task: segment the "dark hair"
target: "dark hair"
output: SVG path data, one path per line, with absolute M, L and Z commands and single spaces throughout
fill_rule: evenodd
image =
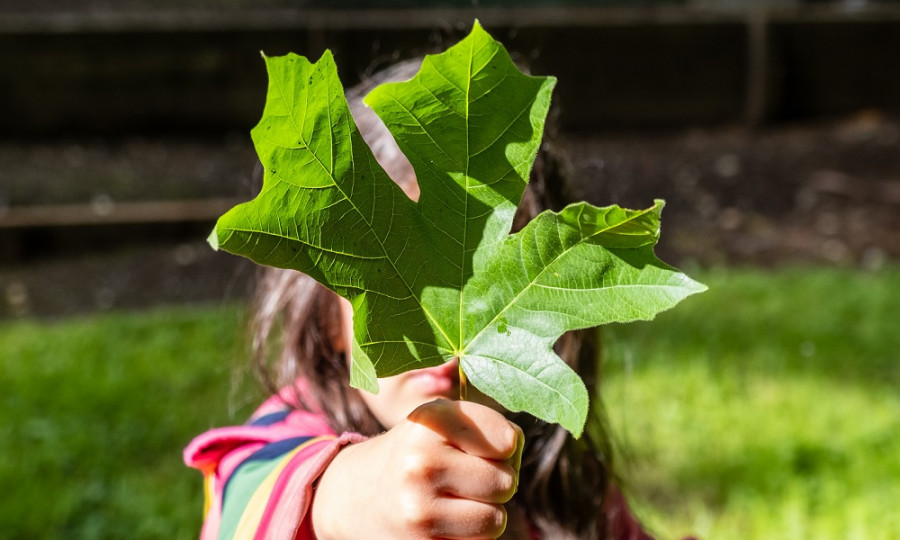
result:
M 349 386 L 349 371 L 346 360 L 334 347 L 342 332 L 338 296 L 300 272 L 264 267 L 258 282 L 253 321 L 253 351 L 257 374 L 270 392 L 276 393 L 284 387 L 295 388 L 296 403 L 305 408 L 322 412 L 335 432 L 353 431 L 372 436 L 385 430 L 366 406 L 357 390 Z M 567 333 L 555 344 L 556 353 L 581 375 L 593 396 L 592 414 L 588 421 L 594 425 L 580 440 L 575 440 L 560 426 L 544 422 L 524 413 L 507 415 L 524 429 L 526 439 L 520 476 L 522 484 L 512 504 L 523 511 L 546 538 L 607 538 L 604 504 L 611 481 L 611 452 L 597 390 L 599 354 L 597 332 L 587 330 Z M 405 189 L 416 189 L 412 168 L 377 115 L 361 103 L 362 97 L 378 84 L 411 78 L 418 70 L 421 59 L 399 63 L 369 79 L 347 92 L 350 108 L 361 134 L 389 175 Z M 559 209 L 565 197 L 566 161 L 554 146 L 545 142 L 541 148 L 512 228 L 516 231 L 545 208 Z M 298 379 L 306 382 L 302 392 L 293 386 Z

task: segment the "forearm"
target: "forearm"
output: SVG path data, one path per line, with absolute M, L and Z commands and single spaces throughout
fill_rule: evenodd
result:
M 346 445 L 336 454 L 320 476 L 314 488 L 309 514 L 315 537 L 319 540 L 340 540 L 359 537 L 359 525 L 347 518 L 351 515 L 364 510 L 352 507 L 353 494 L 366 489 L 360 489 L 358 474 L 354 474 L 355 464 L 365 458 L 360 455 L 360 444 Z

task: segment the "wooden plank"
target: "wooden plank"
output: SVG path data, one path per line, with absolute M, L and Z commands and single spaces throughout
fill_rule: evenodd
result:
M 144 224 L 213 221 L 230 208 L 243 201 L 231 199 L 206 199 L 208 200 L 122 202 L 104 201 L 87 204 L 75 204 L 0 208 L 0 229 L 15 229 L 41 227 L 60 227 L 89 225 Z

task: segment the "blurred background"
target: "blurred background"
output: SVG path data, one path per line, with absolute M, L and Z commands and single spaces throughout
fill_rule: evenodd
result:
M 331 48 L 345 87 L 399 60 L 445 49 L 466 34 L 475 18 L 534 73 L 557 75 L 555 146 L 567 156 L 570 197 L 602 205 L 649 206 L 654 198 L 667 199 L 658 254 L 711 287 L 653 322 L 603 328 L 604 397 L 626 492 L 645 523 L 661 538 L 900 538 L 900 265 L 900 1 L 613 0 L 446 1 L 160 0 L 3 0 L 0 4 L 0 386 L 0 538 L 192 538 L 199 531 L 202 503 L 200 473 L 182 467 L 179 452 L 192 436 L 212 426 L 242 422 L 262 396 L 245 373 L 244 309 L 255 270 L 249 262 L 209 249 L 204 240 L 220 212 L 254 195 L 255 156 L 248 134 L 262 112 L 267 81 L 260 50 L 271 56 L 292 51 L 314 59 Z

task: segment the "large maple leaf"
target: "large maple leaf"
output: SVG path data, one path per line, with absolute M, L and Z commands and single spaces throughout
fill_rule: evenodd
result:
M 378 86 L 364 100 L 384 121 L 414 168 L 422 195 L 412 202 L 378 165 L 354 124 L 330 52 L 314 64 L 297 55 L 265 58 L 270 82 L 262 119 L 251 134 L 265 171 L 262 191 L 254 200 L 235 207 L 218 220 L 210 244 L 262 264 L 303 271 L 351 302 L 353 311 L 352 385 L 377 393 L 377 378 L 458 359 L 472 385 L 511 410 L 524 410 L 581 435 L 588 409 L 588 393 L 581 379 L 551 350 L 562 332 L 617 321 L 648 319 L 705 287 L 660 262 L 652 252 L 658 237 L 661 202 L 639 211 L 577 203 L 557 213 L 545 211 L 514 235 L 509 231 L 540 143 L 555 78 L 526 76 L 517 69 L 502 46 L 476 24 L 469 36 L 442 54 L 426 57 L 418 74 L 409 81 Z

